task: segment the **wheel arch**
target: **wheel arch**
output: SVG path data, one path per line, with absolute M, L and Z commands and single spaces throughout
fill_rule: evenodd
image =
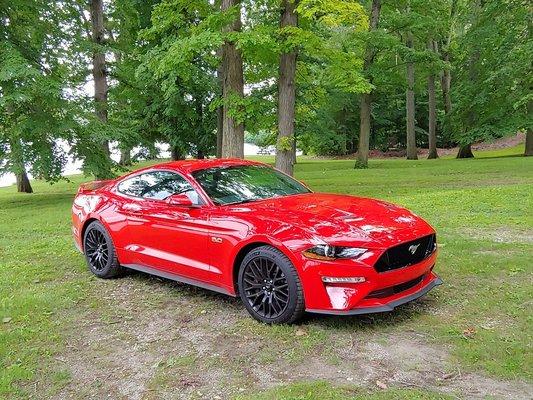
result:
M 238 285 L 238 279 L 239 269 L 242 262 L 248 253 L 252 251 L 256 248 L 263 246 L 269 246 L 274 248 L 283 253 L 291 262 L 297 270 L 299 269 L 296 264 L 294 256 L 282 243 L 278 243 L 275 241 L 268 240 L 267 238 L 258 238 L 255 240 L 247 243 L 239 249 L 233 259 L 232 272 L 232 278 L 233 288 L 235 292 L 236 296 L 239 296 Z
M 84 238 L 87 228 L 91 223 L 95 221 L 99 221 L 97 218 L 93 217 L 86 219 L 83 224 L 80 233 L 80 237 L 81 249 L 83 253 L 84 251 Z
M 265 245 L 272 246 L 272 244 L 266 241 L 255 241 L 245 245 L 239 250 L 234 258 L 232 269 L 232 278 L 233 288 L 237 296 L 239 295 L 238 286 L 238 279 L 239 269 L 242 262 L 246 255 L 254 249 L 258 247 L 265 246 Z

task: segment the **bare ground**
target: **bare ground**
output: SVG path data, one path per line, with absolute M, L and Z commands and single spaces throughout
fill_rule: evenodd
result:
M 430 389 L 469 399 L 491 397 L 505 399 L 530 399 L 533 387 L 527 382 L 498 380 L 478 373 L 461 371 L 454 363 L 447 347 L 433 345 L 424 334 L 414 331 L 395 332 L 388 329 L 372 329 L 375 319 L 366 317 L 356 323 L 349 318 L 310 316 L 300 326 L 277 328 L 258 324 L 248 316 L 238 300 L 137 273 L 133 273 L 121 279 L 96 282 L 96 301 L 88 307 L 86 302 L 76 305 L 87 308 L 65 316 L 70 321 L 68 330 L 62 333 L 67 339 L 66 350 L 55 356 L 53 369 L 67 373 L 70 377 L 67 384 L 52 390 L 47 383 L 37 379 L 39 385 L 29 389 L 35 398 L 49 398 L 51 392 L 55 399 L 201 399 L 227 399 L 237 394 L 244 394 L 290 382 L 319 379 L 342 385 L 351 384 L 379 390 L 388 387 L 410 387 Z M 414 312 L 431 312 L 433 299 L 429 298 L 398 310 L 401 318 L 408 318 Z

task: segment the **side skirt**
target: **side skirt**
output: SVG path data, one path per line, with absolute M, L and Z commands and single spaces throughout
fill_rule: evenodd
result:
M 137 264 L 122 264 L 122 266 L 131 269 L 135 270 L 152 275 L 187 284 L 199 287 L 205 289 L 228 295 L 233 297 L 237 297 L 231 293 L 227 289 L 214 285 L 210 284 L 190 278 L 185 277 L 168 272 L 145 266 Z

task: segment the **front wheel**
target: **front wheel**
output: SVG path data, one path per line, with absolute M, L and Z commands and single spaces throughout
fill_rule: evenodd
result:
M 110 278 L 115 277 L 120 274 L 122 268 L 119 264 L 111 238 L 104 226 L 98 220 L 90 223 L 85 231 L 83 241 L 83 248 L 87 263 L 92 273 L 101 278 Z
M 273 324 L 291 323 L 301 318 L 305 309 L 302 286 L 297 272 L 290 260 L 280 251 L 273 247 L 265 245 L 254 249 L 246 255 L 241 264 L 238 277 L 239 294 L 249 313 L 256 319 L 264 323 Z

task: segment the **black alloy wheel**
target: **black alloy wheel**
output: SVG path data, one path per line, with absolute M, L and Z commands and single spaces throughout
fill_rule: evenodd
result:
M 271 246 L 261 246 L 251 251 L 243 260 L 239 274 L 239 292 L 242 300 L 248 310 L 253 317 L 265 323 L 290 323 L 300 318 L 304 310 L 303 294 L 298 274 L 291 262 L 283 253 Z
M 109 278 L 117 276 L 121 271 L 121 267 L 118 262 L 113 244 L 110 236 L 104 226 L 99 221 L 92 221 L 86 229 L 84 234 L 83 247 L 87 263 L 92 273 L 101 278 Z

